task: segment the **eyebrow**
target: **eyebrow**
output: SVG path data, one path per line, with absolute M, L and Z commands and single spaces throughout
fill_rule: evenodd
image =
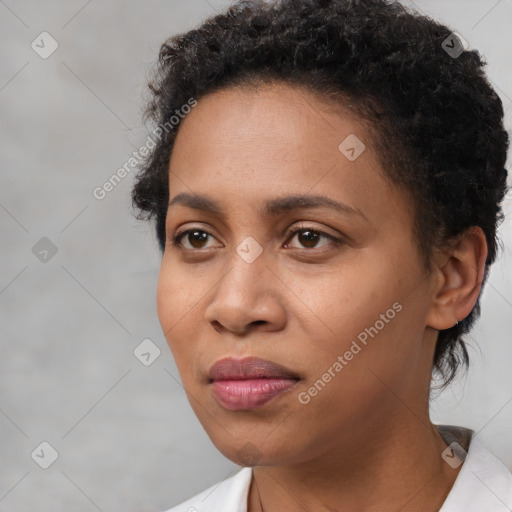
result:
M 348 205 L 325 196 L 317 195 L 291 195 L 293 196 L 280 197 L 274 198 L 266 201 L 260 211 L 262 215 L 273 217 L 286 213 L 294 211 L 318 208 L 327 208 L 340 213 L 359 216 L 368 221 L 367 218 L 361 210 Z M 168 207 L 180 204 L 189 208 L 213 214 L 220 217 L 226 217 L 225 211 L 217 201 L 207 196 L 198 194 L 180 193 L 169 202 Z

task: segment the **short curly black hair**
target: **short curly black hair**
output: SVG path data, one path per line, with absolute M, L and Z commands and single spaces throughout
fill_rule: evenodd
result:
M 151 95 L 143 118 L 163 127 L 188 101 L 230 86 L 256 85 L 276 81 L 306 88 L 350 107 L 373 128 L 372 135 L 387 177 L 406 191 L 414 199 L 416 239 L 429 269 L 432 249 L 472 226 L 480 226 L 485 234 L 488 246 L 484 283 L 497 252 L 497 228 L 503 219 L 501 204 L 506 192 L 506 161 L 509 139 L 503 125 L 503 105 L 484 74 L 485 61 L 477 50 L 464 50 L 461 39 L 447 27 L 427 17 L 404 8 L 400 3 L 381 0 L 239 0 L 224 12 L 206 19 L 199 28 L 171 37 L 161 46 L 158 62 L 149 83 Z M 142 162 L 132 192 L 132 201 L 140 220 L 156 219 L 156 234 L 162 253 L 166 243 L 165 222 L 169 198 L 168 181 L 169 163 L 177 131 L 177 126 L 163 133 L 154 148 Z M 455 326 L 439 332 L 432 368 L 443 378 L 443 388 L 452 381 L 461 365 L 468 367 L 469 357 L 463 335 L 469 332 L 480 312 L 479 299 L 470 314 Z

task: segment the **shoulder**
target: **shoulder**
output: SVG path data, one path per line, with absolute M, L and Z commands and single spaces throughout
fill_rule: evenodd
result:
M 252 476 L 252 468 L 248 467 L 244 467 L 230 477 L 215 484 L 191 498 L 172 508 L 164 512 L 247 512 L 247 498 Z

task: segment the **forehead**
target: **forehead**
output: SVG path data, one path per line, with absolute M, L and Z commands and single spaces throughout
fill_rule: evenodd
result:
M 244 203 L 254 205 L 266 199 L 285 194 L 302 195 L 310 193 L 326 195 L 348 204 L 358 201 L 357 208 L 375 210 L 384 205 L 385 194 L 398 194 L 384 177 L 381 166 L 366 125 L 348 109 L 307 90 L 280 83 L 272 83 L 257 87 L 232 87 L 204 96 L 181 123 L 171 156 L 169 180 L 171 198 L 183 192 L 213 195 L 228 204 Z
M 188 151 L 187 158 L 203 165 L 208 156 L 215 156 L 215 165 L 220 164 L 223 168 L 231 168 L 244 161 L 247 168 L 256 157 L 258 163 L 265 163 L 266 168 L 273 167 L 272 162 L 292 162 L 303 167 L 316 163 L 324 166 L 329 162 L 334 163 L 340 156 L 339 145 L 348 135 L 357 136 L 368 148 L 373 143 L 362 121 L 347 108 L 307 89 L 277 82 L 257 86 L 232 87 L 209 94 L 199 100 L 197 105 L 181 123 L 172 157 L 178 158 L 183 145 L 181 140 L 185 138 Z M 351 167 L 358 167 L 356 162 Z

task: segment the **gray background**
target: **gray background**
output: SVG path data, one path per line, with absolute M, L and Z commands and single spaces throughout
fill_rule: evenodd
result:
M 39 2 L 0 0 L 0 68 L 1 170 L 0 207 L 1 235 L 0 318 L 1 333 L 0 392 L 0 511 L 162 511 L 229 475 L 237 466 L 220 455 L 208 439 L 189 406 L 156 316 L 155 297 L 160 255 L 150 226 L 133 219 L 129 196 L 133 172 L 100 202 L 92 196 L 93 189 L 103 184 L 145 141 L 148 131 L 140 122 L 146 79 L 161 43 L 170 35 L 190 29 L 230 3 L 211 0 L 129 2 L 85 0 Z M 437 423 L 457 424 L 476 429 L 487 446 L 512 469 L 512 345 L 509 340 L 512 324 L 511 233 L 512 195 L 504 202 L 508 218 L 499 230 L 504 246 L 483 294 L 483 317 L 473 332 L 472 369 L 432 404 L 432 420 Z M 417 8 L 452 26 L 489 61 L 488 72 L 507 109 L 507 128 L 511 127 L 512 0 L 416 1 Z M 134 357 L 133 349 L 148 337 L 161 349 L 161 356 L 147 367 Z M 60 457 L 47 469 L 39 468 L 30 455 L 45 440 L 56 449 Z M 30 46 L 43 30 L 49 32 L 60 46 L 48 59 L 42 59 Z M 42 263 L 31 250 L 45 236 L 57 247 L 57 253 Z

